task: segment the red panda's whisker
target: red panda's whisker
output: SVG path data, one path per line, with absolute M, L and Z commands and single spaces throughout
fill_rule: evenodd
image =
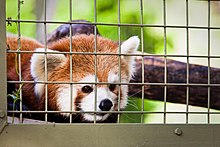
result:
M 128 105 L 129 105 L 136 109 L 136 110 L 140 110 L 139 109 L 137 104 L 133 102 L 133 104 L 128 101 Z
M 135 118 L 133 118 L 127 114 L 123 114 L 124 116 L 128 118 L 128 119 L 133 121 L 137 121 L 137 120 L 136 116 Z
M 131 95 L 130 94 L 128 98 L 132 97 L 141 92 L 143 91 L 141 90 L 140 90 L 135 93 Z
M 75 117 L 71 119 L 73 120 L 77 119 L 77 117 L 81 114 L 79 113 L 73 116 Z

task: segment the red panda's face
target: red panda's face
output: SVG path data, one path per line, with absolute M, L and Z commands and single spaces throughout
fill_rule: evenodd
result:
M 74 82 L 74 84 L 48 84 L 48 95 L 49 109 L 53 110 L 68 111 L 82 111 L 82 119 L 88 121 L 94 121 L 95 118 L 98 121 L 103 121 L 110 115 L 103 112 L 112 111 L 116 111 L 119 109 L 123 109 L 127 104 L 127 100 L 128 86 L 126 85 L 130 80 L 133 70 L 133 60 L 132 56 L 120 56 L 116 55 L 119 51 L 118 43 L 112 41 L 101 37 L 97 37 L 96 48 L 97 55 L 91 54 L 95 52 L 94 43 L 94 36 L 80 35 L 72 38 L 72 51 L 78 53 L 70 55 L 58 54 L 57 51 L 64 52 L 70 51 L 69 43 L 69 37 L 51 45 L 47 51 L 56 52 L 53 54 L 48 54 L 47 59 L 48 81 L 51 82 Z M 34 54 L 32 58 L 31 73 L 35 80 L 45 80 L 44 73 L 45 66 L 44 55 L 40 54 Z M 132 37 L 121 45 L 121 53 L 124 54 L 134 53 L 139 45 L 139 39 L 136 37 Z M 44 86 L 37 84 L 35 88 L 35 93 L 42 96 L 42 89 L 44 92 Z M 37 52 L 45 51 L 45 49 L 36 49 Z M 62 113 L 62 115 L 68 116 L 70 113 Z M 78 54 L 81 52 L 89 54 Z M 113 55 L 104 55 L 107 54 L 115 54 Z M 93 112 L 97 112 L 95 116 Z M 120 85 L 119 83 L 125 83 Z

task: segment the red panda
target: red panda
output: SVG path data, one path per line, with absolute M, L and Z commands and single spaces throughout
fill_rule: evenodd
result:
M 135 53 L 139 45 L 140 40 L 136 35 L 123 42 L 119 48 L 118 43 L 100 36 L 88 35 L 77 35 L 72 37 L 72 52 L 78 52 L 70 54 L 70 37 L 63 38 L 48 45 L 46 51 L 44 45 L 30 39 L 25 38 L 21 38 L 20 42 L 21 46 L 20 51 L 34 51 L 34 53 L 21 53 L 21 72 L 22 81 L 33 81 L 36 83 L 26 83 L 22 85 L 22 103 L 27 106 L 29 110 L 45 110 L 45 95 L 47 95 L 47 110 L 52 111 L 64 111 L 60 116 L 68 118 L 70 114 L 65 111 L 79 111 L 85 112 L 96 111 L 96 114 L 94 118 L 94 113 L 81 113 L 77 115 L 80 119 L 80 122 L 93 122 L 95 117 L 96 121 L 104 122 L 111 115 L 107 113 L 98 113 L 104 111 L 116 111 L 125 108 L 127 104 L 128 85 L 126 85 L 130 80 L 134 71 L 134 60 L 132 56 L 127 55 L 117 56 L 120 47 L 122 54 L 130 54 Z M 19 77 L 16 72 L 15 53 L 9 53 L 7 55 L 7 77 L 8 81 L 18 81 Z M 17 50 L 18 48 L 17 37 L 7 37 L 7 43 L 10 50 Z M 95 36 L 96 38 L 96 49 L 97 55 L 94 55 L 95 49 Z M 14 84 L 15 89 L 18 89 L 19 84 Z M 125 83 L 120 86 L 116 84 L 120 82 Z M 118 107 L 118 95 L 120 98 L 120 104 Z M 48 84 L 41 83 L 47 79 Z M 77 83 L 72 84 L 68 84 L 72 81 Z M 93 84 L 94 82 L 98 82 L 98 84 Z M 70 77 L 70 73 L 72 73 L 72 77 Z M 46 52 L 46 58 L 44 52 Z M 45 74 L 45 69 L 47 70 Z

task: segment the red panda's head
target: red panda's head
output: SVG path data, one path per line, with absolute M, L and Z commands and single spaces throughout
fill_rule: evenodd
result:
M 34 53 L 31 60 L 31 74 L 35 81 L 44 81 L 46 78 L 48 82 L 55 82 L 55 84 L 47 84 L 48 110 L 73 111 L 91 112 L 97 111 L 96 116 L 96 121 L 103 121 L 110 115 L 103 113 L 97 113 L 103 111 L 116 111 L 119 109 L 123 109 L 127 104 L 127 99 L 128 85 L 126 85 L 130 80 L 134 69 L 133 65 L 134 61 L 133 57 L 128 55 L 119 56 L 118 53 L 125 54 L 130 54 L 135 53 L 139 45 L 139 39 L 135 36 L 128 39 L 119 47 L 117 42 L 97 36 L 96 42 L 94 35 L 79 35 L 72 37 L 72 52 L 74 53 L 69 54 L 70 48 L 70 38 L 64 38 L 50 45 L 46 51 L 48 52 L 47 56 L 41 52 L 45 52 L 45 48 L 39 48 L 35 51 L 39 53 Z M 45 91 L 45 84 L 35 84 L 35 94 L 44 101 Z M 94 121 L 94 113 L 82 113 L 82 119 L 88 121 Z M 62 113 L 62 115 L 68 116 L 70 113 Z M 67 82 L 64 84 L 57 84 L 60 82 Z M 45 77 L 45 70 L 47 70 L 47 76 Z M 72 81 L 75 84 L 67 84 Z M 122 83 L 120 86 L 116 83 Z M 45 61 L 47 65 L 45 68 Z M 53 54 L 49 54 L 50 51 Z

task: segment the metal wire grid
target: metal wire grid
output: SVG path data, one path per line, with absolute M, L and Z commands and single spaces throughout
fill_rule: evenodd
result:
M 72 40 L 70 39 L 70 48 L 70 52 L 64 52 L 61 54 L 77 54 L 86 55 L 91 54 L 95 56 L 94 62 L 95 75 L 97 75 L 97 55 L 118 55 L 119 69 L 119 77 L 120 81 L 115 84 L 122 85 L 142 85 L 142 100 L 141 111 L 107 111 L 109 112 L 103 111 L 98 113 L 114 113 L 118 114 L 118 124 L 120 121 L 120 114 L 141 114 L 141 121 L 143 124 L 144 114 L 163 114 L 163 124 L 167 124 L 167 114 L 186 114 L 186 124 L 190 123 L 189 122 L 189 114 L 207 114 L 207 124 L 211 123 L 210 122 L 210 114 L 220 114 L 220 112 L 210 112 L 210 87 L 216 86 L 220 87 L 220 84 L 210 84 L 210 58 L 220 58 L 219 56 L 214 56 L 210 54 L 210 30 L 220 29 L 220 27 L 210 27 L 210 1 L 208 1 L 208 27 L 200 26 L 193 26 L 189 25 L 189 2 L 190 1 L 186 0 L 186 25 L 182 26 L 178 25 L 167 25 L 166 19 L 167 13 L 166 0 L 163 0 L 163 25 L 155 25 L 143 24 L 144 20 L 143 11 L 144 7 L 143 0 L 139 0 L 140 6 L 140 24 L 125 24 L 121 23 L 121 12 L 120 8 L 121 2 L 118 0 L 118 23 L 103 23 L 97 22 L 97 15 L 96 0 L 94 0 L 94 23 L 82 23 L 94 25 L 95 43 L 94 45 L 95 49 L 94 53 L 78 52 L 72 52 Z M 47 79 L 47 72 L 45 72 L 45 80 L 36 82 L 34 81 L 23 81 L 21 75 L 21 53 L 34 53 L 31 51 L 21 51 L 19 50 L 15 51 L 9 50 L 8 53 L 18 53 L 19 75 L 19 81 L 8 81 L 8 83 L 19 83 L 21 87 L 23 83 L 34 83 L 45 84 L 45 111 L 22 111 L 22 102 L 20 104 L 20 111 L 7 111 L 11 113 L 16 113 L 20 114 L 20 123 L 22 123 L 23 116 L 21 115 L 24 113 L 41 113 L 45 114 L 45 121 L 47 124 L 47 114 L 52 113 L 70 113 L 70 123 L 72 123 L 72 114 L 81 113 L 97 113 L 96 106 L 97 98 L 97 84 L 111 84 L 109 83 L 101 83 L 97 82 L 97 76 L 95 76 L 95 82 L 89 83 L 83 83 L 73 82 L 72 77 L 73 76 L 72 69 L 70 69 L 70 82 L 49 82 Z M 71 110 L 69 111 L 49 111 L 47 108 L 48 103 L 47 90 L 47 84 L 69 84 L 71 88 L 75 84 L 95 84 L 95 97 L 94 101 L 95 105 L 94 111 L 83 112 L 79 111 L 72 111 L 72 92 L 71 90 L 70 102 L 71 102 L 70 106 Z M 119 46 L 119 50 L 117 54 L 113 54 L 109 53 L 107 54 L 97 53 L 96 47 L 97 37 L 96 27 L 100 25 L 111 26 L 118 26 L 118 41 L 120 45 L 121 41 L 121 26 L 126 26 L 133 27 L 135 26 L 140 27 L 141 33 L 141 53 L 133 55 L 134 54 L 122 54 Z M 122 56 L 140 56 L 142 59 L 142 83 L 122 83 L 121 80 L 121 67 L 120 69 L 121 57 Z M 47 54 L 58 54 L 55 52 L 47 52 L 46 44 L 47 40 L 47 30 L 46 28 L 47 24 L 70 24 L 70 38 L 72 38 L 72 33 L 71 24 L 77 24 L 77 22 L 72 22 L 72 0 L 69 1 L 70 17 L 69 22 L 55 21 L 48 21 L 46 17 L 46 2 L 44 8 L 44 20 L 20 20 L 21 1 L 18 0 L 18 20 L 9 19 L 5 20 L 9 23 L 16 22 L 18 26 L 18 46 L 20 49 L 20 39 L 21 35 L 20 28 L 20 23 L 44 23 L 44 29 L 45 52 L 38 52 L 44 54 L 45 54 L 45 71 L 47 71 Z M 154 55 L 144 54 L 144 46 L 143 42 L 144 38 L 144 27 L 152 27 L 163 28 L 164 32 L 164 54 L 160 54 Z M 144 71 L 144 57 L 146 56 L 163 57 L 165 62 L 164 71 L 164 83 L 148 83 L 144 81 L 145 74 Z M 186 37 L 187 55 L 171 55 L 167 54 L 167 28 L 182 28 L 186 29 Z M 164 86 L 164 110 L 155 112 L 156 111 L 144 111 L 144 85 L 160 85 Z M 187 83 L 167 83 L 167 57 L 185 57 L 187 60 Z M 186 105 L 186 112 L 167 112 L 167 86 L 187 86 Z M 208 30 L 208 56 L 198 55 L 190 55 L 189 50 L 189 29 L 203 29 Z M 189 82 L 189 60 L 191 57 L 204 58 L 208 58 L 208 84 L 195 84 Z M 208 104 L 207 112 L 189 112 L 189 86 L 203 86 L 208 87 Z M 118 98 L 119 106 L 120 104 L 120 92 Z M 96 115 L 94 115 L 94 123 L 96 123 Z M 20 95 L 21 101 L 22 101 L 22 89 Z M 70 60 L 70 65 L 72 65 L 72 60 Z M 69 67 L 72 68 L 72 66 Z

